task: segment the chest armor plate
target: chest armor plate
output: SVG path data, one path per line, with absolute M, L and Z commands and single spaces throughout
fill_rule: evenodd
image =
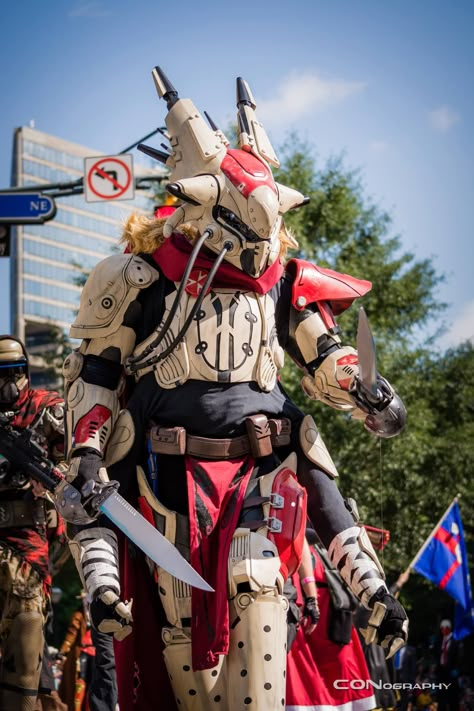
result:
M 153 366 L 139 372 L 140 376 L 153 369 L 158 382 L 162 388 L 175 387 L 191 379 L 220 383 L 256 382 L 263 391 L 273 390 L 278 370 L 283 365 L 283 351 L 278 343 L 276 332 L 274 303 L 269 295 L 260 295 L 247 291 L 236 291 L 228 289 L 215 289 L 206 295 L 184 338 L 168 356 Z M 180 305 L 164 339 L 153 354 L 155 356 L 164 351 L 178 334 L 195 303 L 195 297 L 185 292 Z M 166 319 L 175 296 L 174 292 L 166 298 L 166 308 L 162 324 Z M 135 350 L 140 353 L 160 330 L 161 324 L 157 330 Z

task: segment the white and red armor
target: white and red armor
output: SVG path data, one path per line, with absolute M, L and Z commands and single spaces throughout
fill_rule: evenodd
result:
M 164 656 L 179 709 L 204 711 L 220 700 L 228 710 L 252 705 L 271 710 L 284 706 L 286 639 L 284 580 L 298 563 L 304 527 L 306 490 L 309 516 L 336 564 L 347 552 L 357 571 L 355 591 L 370 608 L 374 595 L 386 611 L 377 623 L 390 654 L 406 640 L 406 621 L 403 610 L 394 622 L 383 575 L 366 542 L 346 534 L 354 525 L 333 480 L 338 473 L 315 423 L 289 400 L 278 380 L 285 350 L 301 368 L 305 393 L 338 409 L 347 411 L 383 437 L 383 422 L 358 394 L 358 353 L 342 344 L 334 317 L 371 288 L 369 283 L 297 260 L 282 265 L 282 241 L 289 244 L 281 215 L 306 203 L 302 194 L 274 182 L 269 165 L 279 164 L 255 112 L 255 103 L 245 82 L 238 80 L 239 149 L 230 149 L 221 131 L 206 124 L 190 100 L 181 98 L 158 67 L 153 73 L 158 92 L 168 103 L 169 154 L 143 146 L 144 151 L 167 163 L 171 173 L 168 191 L 183 202 L 164 222 L 142 221 L 139 227 L 160 237 L 144 250 L 134 238 L 134 219 L 125 227 L 131 254 L 109 256 L 93 271 L 82 293 L 81 305 L 70 335 L 83 339 L 80 349 L 66 361 L 69 454 L 79 487 L 104 476 L 104 461 L 145 515 L 181 550 L 217 590 L 215 601 L 181 583 L 161 569 L 153 570 L 167 622 L 163 628 Z M 106 555 L 97 568 L 85 549 L 86 535 L 75 533 L 76 562 L 88 564 L 89 594 L 105 601 L 103 579 L 115 579 L 110 586 L 115 604 L 119 595 L 117 551 L 114 540 L 92 524 L 88 531 Z M 125 411 L 120 406 L 125 373 L 135 380 Z M 387 401 L 379 403 L 382 413 L 395 394 L 387 383 Z M 352 563 L 340 570 L 351 586 Z M 134 471 L 138 472 L 139 497 L 132 493 Z M 396 433 L 397 418 L 392 419 L 390 436 Z M 127 629 L 131 614 L 122 613 Z M 361 583 L 370 576 L 370 589 Z

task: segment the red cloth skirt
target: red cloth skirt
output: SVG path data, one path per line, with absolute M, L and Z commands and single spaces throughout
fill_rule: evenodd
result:
M 342 646 L 333 643 L 326 637 L 330 598 L 328 589 L 324 587 L 318 589 L 318 599 L 320 610 L 320 619 L 316 628 L 310 636 L 305 635 L 302 626 L 298 629 L 295 640 L 288 655 L 287 664 L 287 688 L 286 711 L 369 711 L 377 706 L 372 687 L 360 689 L 350 688 L 350 680 L 363 680 L 356 684 L 362 686 L 370 677 L 357 632 L 353 627 L 351 643 Z M 317 557 L 314 574 L 317 582 L 325 582 L 324 571 L 321 560 Z M 336 688 L 333 683 L 337 680 L 346 680 L 338 683 L 342 688 Z M 294 583 L 299 590 L 299 582 L 294 575 Z

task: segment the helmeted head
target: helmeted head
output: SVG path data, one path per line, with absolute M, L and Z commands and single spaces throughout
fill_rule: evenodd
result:
M 228 249 L 225 259 L 252 277 L 258 278 L 279 256 L 283 213 L 306 204 L 308 200 L 299 192 L 274 181 L 270 166 L 279 167 L 278 162 L 263 126 L 258 122 L 255 112 L 256 105 L 247 84 L 240 77 L 237 81 L 237 97 L 239 148 L 232 149 L 224 135 L 206 114 L 210 125 L 206 123 L 190 99 L 180 99 L 176 91 L 160 68 L 156 67 L 152 73 L 159 96 L 166 100 L 169 111 L 165 119 L 170 143 L 170 152 L 166 153 L 141 145 L 141 150 L 163 162 L 171 169 L 170 181 L 166 190 L 182 202 L 165 224 L 164 233 L 167 237 L 182 223 L 192 223 L 201 234 L 209 232 L 206 247 L 219 254 L 225 244 Z
M 5 411 L 14 408 L 22 393 L 28 386 L 29 370 L 26 350 L 22 342 L 10 335 L 0 335 L 0 411 Z

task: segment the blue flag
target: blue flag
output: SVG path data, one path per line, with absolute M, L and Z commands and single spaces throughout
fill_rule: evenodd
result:
M 462 522 L 458 504 L 455 500 L 420 551 L 419 555 L 411 567 L 445 591 L 456 600 L 453 634 L 454 639 L 460 639 L 474 632 L 474 608 Z

